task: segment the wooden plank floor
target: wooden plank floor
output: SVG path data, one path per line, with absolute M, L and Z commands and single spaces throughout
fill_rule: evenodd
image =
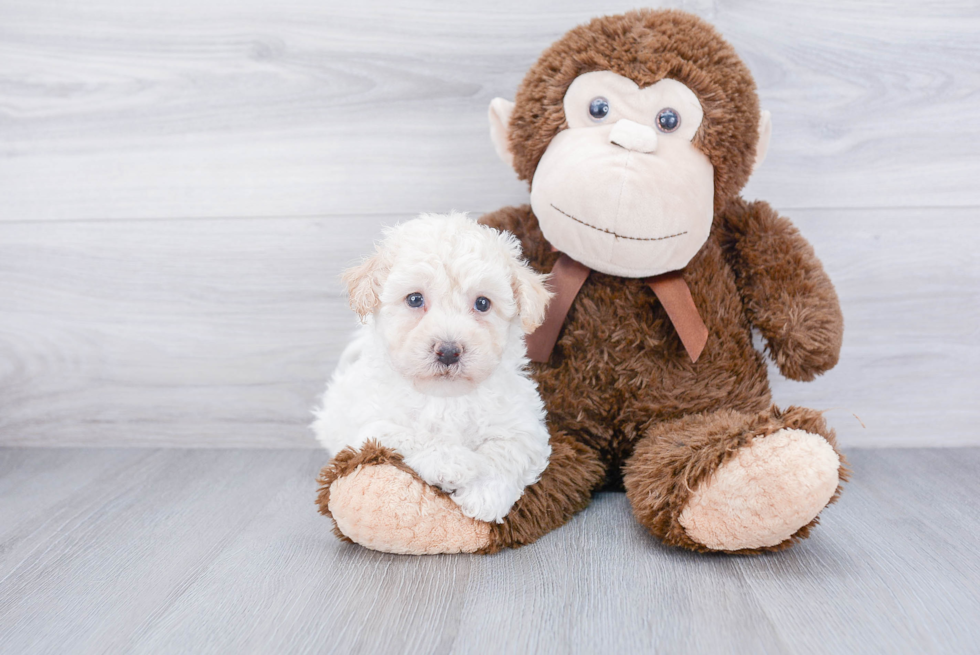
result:
M 381 554 L 336 541 L 313 505 L 315 475 L 325 455 L 313 450 L 52 449 L 0 448 L 0 653 L 72 652 L 363 653 L 639 652 L 740 653 L 976 652 L 980 646 L 980 449 L 850 450 L 855 478 L 810 540 L 785 553 L 756 557 L 702 556 L 664 547 L 637 527 L 623 494 L 603 494 L 570 524 L 529 547 L 492 556 L 407 557 Z

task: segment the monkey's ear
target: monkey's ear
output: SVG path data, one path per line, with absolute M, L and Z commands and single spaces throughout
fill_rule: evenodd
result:
M 493 99 L 490 104 L 488 113 L 490 126 L 490 136 L 496 152 L 502 161 L 513 169 L 513 154 L 510 149 L 509 138 L 509 121 L 515 105 L 514 102 L 499 97 Z
M 766 110 L 760 111 L 759 136 L 756 148 L 756 154 L 752 169 L 752 173 L 759 168 L 765 159 L 768 151 L 772 129 L 771 116 L 770 112 Z
M 343 272 L 342 277 L 347 286 L 350 306 L 358 315 L 362 321 L 375 310 L 380 303 L 380 294 L 388 271 L 388 267 L 384 260 L 382 251 L 377 253 Z
M 531 334 L 544 322 L 547 306 L 553 294 L 545 285 L 546 276 L 537 273 L 526 263 L 520 262 L 515 265 L 513 285 L 514 293 L 523 330 L 527 334 Z

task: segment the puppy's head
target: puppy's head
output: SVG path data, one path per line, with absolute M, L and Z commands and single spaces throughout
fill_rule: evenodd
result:
M 543 283 L 545 279 L 522 262 L 519 242 L 512 235 L 484 226 L 461 214 L 425 215 L 389 229 L 374 255 L 344 273 L 352 307 L 364 321 L 370 315 L 397 372 L 412 380 L 418 389 L 435 393 L 462 393 L 486 379 L 507 355 L 517 360 L 524 354 L 523 334 L 532 332 L 541 324 L 550 295 Z

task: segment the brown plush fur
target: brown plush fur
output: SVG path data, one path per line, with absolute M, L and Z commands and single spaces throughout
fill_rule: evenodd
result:
M 532 366 L 549 414 L 553 454 L 542 480 L 528 488 L 502 525 L 492 526 L 490 551 L 527 544 L 562 524 L 588 504 L 592 492 L 603 484 L 626 489 L 638 520 L 667 543 L 697 550 L 709 550 L 686 535 L 678 520 L 692 491 L 753 438 L 788 426 L 821 435 L 833 446 L 834 436 L 817 412 L 796 407 L 781 411 L 772 406 L 764 358 L 752 345 L 753 326 L 766 338 L 768 351 L 783 374 L 798 380 L 811 380 L 837 363 L 844 326 L 835 290 L 810 246 L 791 223 L 762 202 L 747 203 L 738 196 L 752 169 L 758 132 L 759 109 L 752 77 L 729 45 L 707 23 L 678 11 L 642 11 L 597 19 L 566 34 L 542 55 L 520 86 L 510 124 L 510 141 L 519 177 L 530 180 L 549 142 L 565 125 L 561 100 L 574 78 L 584 72 L 609 69 L 646 87 L 666 77 L 680 80 L 698 95 L 706 114 L 694 141 L 715 167 L 715 213 L 711 236 L 683 272 L 710 336 L 698 362 L 692 363 L 664 310 L 645 281 L 592 272 L 571 307 L 549 362 Z M 505 208 L 482 217 L 481 222 L 516 234 L 532 267 L 548 273 L 558 256 L 544 238 L 530 206 Z M 347 452 L 320 480 L 325 485 L 351 468 L 359 456 Z M 816 519 L 781 544 L 760 550 L 779 550 L 806 536 Z M 327 506 L 321 491 L 321 512 Z
M 782 373 L 793 380 L 809 381 L 836 365 L 843 338 L 843 320 L 835 290 L 821 268 L 813 250 L 788 219 L 782 218 L 769 206 L 763 202 L 747 203 L 739 197 L 733 201 L 715 228 L 719 243 L 738 276 L 738 286 L 749 322 L 759 329 L 767 344 L 767 349 Z
M 787 219 L 781 218 L 765 203 L 748 203 L 736 198 L 720 216 L 709 240 L 683 272 L 710 335 L 698 363 L 692 363 L 656 296 L 642 280 L 610 276 L 593 271 L 573 304 L 549 363 L 534 365 L 534 373 L 549 413 L 549 426 L 573 436 L 587 449 L 568 465 L 581 466 L 598 456 L 614 486 L 642 436 L 684 417 L 726 410 L 744 415 L 773 412 L 765 362 L 752 343 L 751 329 L 755 324 L 768 340 L 768 348 L 782 373 L 794 379 L 809 380 L 836 364 L 842 338 L 843 322 L 835 291 L 809 245 Z M 503 209 L 480 218 L 482 222 L 513 232 L 520 239 L 530 263 L 541 272 L 549 271 L 558 255 L 551 251 L 529 206 Z M 531 499 L 538 496 L 533 485 L 494 535 L 521 534 L 525 537 L 508 545 L 522 545 L 546 523 L 538 515 L 555 516 L 552 507 L 534 511 Z M 684 530 L 676 521 L 684 506 L 673 504 L 666 515 L 675 523 L 669 531 L 646 522 L 655 515 L 636 509 L 638 519 L 669 543 L 704 550 L 679 536 Z M 733 423 L 730 433 L 709 432 L 718 452 L 734 452 L 750 437 Z M 567 496 L 590 492 L 596 484 L 589 478 L 563 474 Z M 725 461 L 716 458 L 697 466 L 699 482 Z M 759 239 L 739 239 L 738 225 L 758 230 Z M 778 550 L 809 534 L 809 525 L 785 543 L 765 550 Z M 678 470 L 663 472 L 675 484 L 681 484 Z M 813 432 L 834 439 L 822 422 Z M 558 478 L 557 461 L 551 462 L 548 473 Z M 693 459 L 704 451 L 691 448 L 684 452 Z M 671 495 L 670 499 L 680 503 L 686 496 Z M 653 440 L 650 448 L 667 443 Z
M 683 273 L 710 334 L 698 363 L 691 363 L 664 310 L 643 280 L 615 277 L 593 271 L 572 306 L 550 361 L 533 368 L 554 429 L 574 436 L 586 449 L 567 465 L 581 466 L 597 456 L 606 468 L 610 486 L 620 486 L 623 467 L 637 518 L 665 542 L 698 550 L 707 550 L 687 537 L 677 520 L 691 491 L 754 436 L 795 425 L 824 436 L 833 445 L 833 435 L 813 410 L 772 408 L 764 358 L 752 345 L 752 327 L 759 329 L 780 372 L 793 379 L 810 380 L 837 363 L 844 327 L 836 293 L 811 247 L 789 221 L 762 202 L 748 203 L 737 196 L 752 170 L 758 133 L 759 109 L 752 77 L 729 45 L 702 20 L 678 11 L 642 11 L 597 19 L 570 32 L 548 49 L 527 75 L 518 92 L 510 126 L 510 141 L 519 177 L 529 181 L 550 140 L 565 126 L 561 99 L 576 76 L 594 70 L 613 70 L 645 87 L 669 76 L 694 89 L 706 113 L 695 142 L 715 167 L 715 212 L 711 236 Z M 503 209 L 483 217 L 482 222 L 517 234 L 532 266 L 549 272 L 558 256 L 546 241 L 529 206 Z M 528 542 L 528 536 L 544 534 L 542 516 L 553 516 L 551 508 L 536 508 L 537 490 L 532 486 L 495 535 L 522 534 L 510 546 Z M 577 496 L 593 489 L 593 479 L 565 474 L 564 494 Z M 779 550 L 808 535 L 811 523 L 784 543 L 766 550 Z

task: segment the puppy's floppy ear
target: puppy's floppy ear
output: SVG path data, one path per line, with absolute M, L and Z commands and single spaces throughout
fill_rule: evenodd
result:
M 536 273 L 527 263 L 515 261 L 513 283 L 513 289 L 523 330 L 527 334 L 534 332 L 544 321 L 547 306 L 553 294 L 545 285 L 547 276 Z
M 343 272 L 342 278 L 347 286 L 350 306 L 358 315 L 362 321 L 375 310 L 380 303 L 380 294 L 389 269 L 381 250 L 375 254 Z

